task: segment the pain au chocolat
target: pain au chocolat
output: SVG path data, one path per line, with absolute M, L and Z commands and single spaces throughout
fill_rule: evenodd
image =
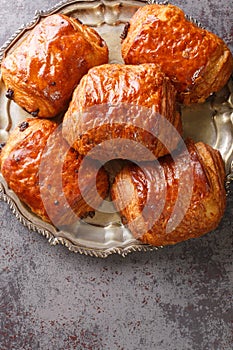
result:
M 47 17 L 38 24 L 35 27 L 16 49 L 4 58 L 1 65 L 2 77 L 6 87 L 7 91 L 6 95 L 34 116 L 43 117 L 51 117 L 55 116 L 66 109 L 74 89 L 83 75 L 87 73 L 88 69 L 94 66 L 108 62 L 108 50 L 107 45 L 94 29 L 82 24 L 77 19 L 60 14 L 54 14 Z
M 69 144 L 81 154 L 105 161 L 115 158 L 134 159 L 138 161 L 152 160 L 156 157 L 160 157 L 175 149 L 179 141 L 182 127 L 180 114 L 177 109 L 176 96 L 176 91 L 169 79 L 158 68 L 155 64 L 130 65 L 112 64 L 105 64 L 91 69 L 81 80 L 74 92 L 72 99 L 63 121 L 63 134 Z
M 171 80 L 175 86 L 178 92 L 179 101 L 187 105 L 193 103 L 204 102 L 209 95 L 221 89 L 227 82 L 233 70 L 233 58 L 230 51 L 222 39 L 210 32 L 199 27 L 187 19 L 183 11 L 179 8 L 173 5 L 155 4 L 151 4 L 138 9 L 131 19 L 126 25 L 122 38 L 122 55 L 126 64 L 155 63 L 159 65 L 161 69 Z
M 100 167 L 97 161 L 91 160 L 86 160 L 84 169 L 85 176 L 79 176 L 80 169 L 83 159 L 75 150 L 70 148 L 67 143 L 63 138 L 60 128 L 55 122 L 48 119 L 32 118 L 28 118 L 19 125 L 11 134 L 6 144 L 2 149 L 0 157 L 1 172 L 7 183 L 10 189 L 14 191 L 20 200 L 26 204 L 33 212 L 47 222 L 53 223 L 56 227 L 73 223 L 81 217 L 92 215 L 94 210 L 99 206 L 108 191 L 108 177 L 104 169 Z
M 121 214 L 123 223 L 130 229 L 133 235 L 144 243 L 156 246 L 161 246 L 173 244 L 192 238 L 200 236 L 216 228 L 222 217 L 225 209 L 226 197 L 224 185 L 225 175 L 224 165 L 220 153 L 202 142 L 196 143 L 189 141 L 183 149 L 178 151 L 175 156 L 165 156 L 159 163 L 152 162 L 139 166 L 132 164 L 125 166 L 117 175 L 111 190 L 111 195 L 117 209 Z

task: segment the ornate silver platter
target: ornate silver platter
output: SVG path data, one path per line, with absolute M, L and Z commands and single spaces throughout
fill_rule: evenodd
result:
M 98 212 L 94 219 L 79 222 L 72 226 L 59 229 L 42 221 L 29 210 L 8 187 L 0 172 L 0 198 L 8 203 L 13 212 L 22 224 L 46 237 L 51 245 L 63 244 L 71 251 L 98 257 L 106 257 L 111 254 L 117 253 L 123 256 L 133 251 L 147 251 L 159 248 L 142 244 L 134 238 L 128 230 L 123 226 L 117 213 L 109 214 Z M 0 60 L 19 44 L 22 39 L 39 21 L 50 14 L 59 12 L 79 19 L 84 23 L 95 28 L 108 44 L 110 55 L 110 63 L 122 63 L 120 44 L 120 36 L 125 25 L 139 7 L 144 5 L 147 1 L 118 1 L 102 0 L 74 1 L 70 0 L 61 2 L 50 10 L 37 12 L 32 22 L 19 29 L 5 44 L 0 51 Z M 185 137 L 189 136 L 198 141 L 202 140 L 220 151 L 223 157 L 228 175 L 227 184 L 233 179 L 233 84 L 231 79 L 223 90 L 211 97 L 203 104 L 191 106 L 182 110 L 182 114 Z M 6 142 L 10 133 L 18 123 L 28 116 L 19 106 L 5 97 L 5 88 L 1 79 L 0 84 L 0 142 Z

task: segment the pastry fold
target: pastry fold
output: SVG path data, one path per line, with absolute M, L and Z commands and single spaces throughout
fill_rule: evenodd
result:
M 63 134 L 69 144 L 81 154 L 102 160 L 107 160 L 115 158 L 133 159 L 138 161 L 149 160 L 165 155 L 175 149 L 179 141 L 182 128 L 180 114 L 177 109 L 176 96 L 176 91 L 168 78 L 153 64 L 132 65 L 107 64 L 90 69 L 81 80 L 74 92 L 69 108 L 65 115 L 63 123 Z
M 88 69 L 94 66 L 108 62 L 108 48 L 104 41 L 95 30 L 83 24 L 71 17 L 60 14 L 55 14 L 47 17 L 38 24 L 35 27 L 16 49 L 3 59 L 1 67 L 2 75 L 7 91 L 7 96 L 34 116 L 50 118 L 66 110 L 74 89 L 83 75 L 87 73 Z
M 220 153 L 202 142 L 196 143 L 189 141 L 184 148 L 172 157 L 169 155 L 160 160 L 160 163 L 149 163 L 139 166 L 132 164 L 125 166 L 117 175 L 111 190 L 111 195 L 117 209 L 121 214 L 123 223 L 127 225 L 135 237 L 145 243 L 157 246 L 161 246 L 173 244 L 192 238 L 198 237 L 216 228 L 222 217 L 225 209 L 226 201 L 226 197 L 224 185 L 225 175 L 224 165 Z
M 147 5 L 138 9 L 131 19 L 129 24 L 127 23 L 124 33 L 122 45 L 122 56 L 126 64 L 157 63 L 161 69 L 171 80 L 177 89 L 179 101 L 187 105 L 194 103 L 204 102 L 209 95 L 221 89 L 227 82 L 233 70 L 233 58 L 231 52 L 222 39 L 210 32 L 199 27 L 187 19 L 183 11 L 179 8 L 172 5 L 155 4 L 151 5 Z
M 83 165 L 83 158 L 75 150 L 71 148 L 63 138 L 60 128 L 56 123 L 48 119 L 28 118 L 19 125 L 11 134 L 6 144 L 1 151 L 0 162 L 2 174 L 11 190 L 13 190 L 20 200 L 24 203 L 37 215 L 45 221 L 52 223 L 57 226 L 72 224 L 81 218 L 93 213 L 107 195 L 109 186 L 106 172 L 97 161 L 86 159 Z

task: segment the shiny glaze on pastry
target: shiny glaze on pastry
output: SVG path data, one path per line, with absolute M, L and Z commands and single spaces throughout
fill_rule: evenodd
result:
M 188 162 L 183 150 L 178 152 L 177 157 L 166 156 L 160 160 L 160 166 L 152 162 L 145 164 L 141 168 L 135 164 L 128 165 L 121 170 L 116 177 L 110 193 L 115 202 L 116 208 L 120 211 L 123 221 L 132 232 L 135 237 L 145 243 L 157 246 L 173 244 L 192 238 L 200 236 L 216 228 L 220 221 L 223 215 L 226 202 L 226 198 L 224 185 L 225 175 L 224 165 L 220 153 L 209 146 L 201 142 L 195 144 L 191 140 L 186 145 L 190 156 L 190 161 Z
M 75 90 L 68 110 L 65 115 L 63 123 L 63 134 L 67 141 L 81 154 L 86 155 L 95 147 L 95 152 L 89 156 L 102 160 L 117 158 L 144 160 L 150 160 L 162 156 L 175 148 L 179 141 L 179 134 L 182 128 L 180 115 L 177 110 L 175 89 L 168 78 L 153 64 L 133 65 L 107 64 L 93 68 L 83 77 Z M 101 148 L 96 146 L 102 143 Z M 130 141 L 126 146 L 126 140 Z M 143 147 L 149 151 L 146 153 Z M 176 129 L 176 134 L 172 133 Z
M 61 131 L 56 123 L 48 119 L 28 118 L 19 125 L 11 134 L 6 144 L 2 149 L 0 158 L 1 166 L 1 171 L 10 189 L 14 191 L 21 201 L 25 203 L 34 213 L 41 217 L 44 221 L 51 222 L 55 225 L 66 225 L 78 220 L 78 217 L 84 217 L 97 208 L 108 191 L 108 177 L 102 167 L 98 172 L 99 165 L 98 162 L 91 160 L 86 161 L 85 166 L 85 176 L 80 179 L 79 175 L 80 165 L 83 159 L 74 149 L 70 148 L 67 143 L 62 137 Z M 100 196 L 96 196 L 94 190 L 90 185 L 95 179 L 96 172 L 98 173 L 96 187 Z M 89 200 L 87 204 L 80 192 L 80 185 Z
M 122 49 L 122 55 L 126 64 L 157 63 L 165 73 L 172 81 L 177 89 L 180 102 L 187 104 L 202 102 L 212 93 L 221 89 L 227 82 L 233 70 L 233 58 L 231 52 L 222 40 L 214 34 L 204 29 L 198 27 L 186 19 L 184 12 L 176 6 L 171 5 L 153 4 L 139 8 L 130 21 L 123 36 Z
M 82 76 L 87 73 L 88 69 L 94 66 L 108 62 L 108 49 L 105 42 L 94 29 L 82 24 L 73 18 L 60 14 L 55 14 L 47 17 L 38 24 L 35 27 L 16 49 L 3 59 L 1 69 L 3 78 L 7 91 L 6 95 L 34 116 L 43 117 L 52 117 L 65 110 L 71 97 L 72 93 Z

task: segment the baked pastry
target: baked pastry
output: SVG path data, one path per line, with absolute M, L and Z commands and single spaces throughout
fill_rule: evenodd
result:
M 54 14 L 47 17 L 38 24 L 14 51 L 3 59 L 1 67 L 2 75 L 7 91 L 6 95 L 34 116 L 43 117 L 52 117 L 65 110 L 71 97 L 72 93 L 82 76 L 87 73 L 88 69 L 94 66 L 108 62 L 108 50 L 107 45 L 94 29 L 82 24 L 73 18 L 60 14 Z
M 233 69 L 233 58 L 231 52 L 223 41 L 214 34 L 204 29 L 198 27 L 187 19 L 183 11 L 174 5 L 154 4 L 139 8 L 133 16 L 129 23 L 127 23 L 122 37 L 122 56 L 126 64 L 157 63 L 165 73 L 172 81 L 177 89 L 180 102 L 187 104 L 203 102 L 211 94 L 221 89 L 227 82 Z
M 10 188 L 14 191 L 21 201 L 25 203 L 31 210 L 45 221 L 53 223 L 56 227 L 73 223 L 78 220 L 78 217 L 84 217 L 88 215 L 92 215 L 94 210 L 99 206 L 108 191 L 108 177 L 105 171 L 96 161 L 90 160 L 85 160 L 84 168 L 85 176 L 79 177 L 80 169 L 83 159 L 75 150 L 70 148 L 67 143 L 62 137 L 61 129 L 55 122 L 47 119 L 32 118 L 28 118 L 19 125 L 11 134 L 6 144 L 2 149 L 0 158 L 2 174 Z
M 133 235 L 144 243 L 150 244 L 156 246 L 164 246 L 200 236 L 216 228 L 222 217 L 225 209 L 226 199 L 224 184 L 225 174 L 224 165 L 220 153 L 202 142 L 196 143 L 189 141 L 186 148 L 179 151 L 172 159 L 170 155 L 165 157 L 160 161 L 160 165 L 152 162 L 145 164 L 140 167 L 133 164 L 128 165 L 121 170 L 117 175 L 111 190 L 111 195 L 117 208 L 121 215 L 123 223 L 127 224 Z
M 63 134 L 67 141 L 81 154 L 104 161 L 115 158 L 121 158 L 139 160 L 150 160 L 164 155 L 176 148 L 180 138 L 180 133 L 182 128 L 180 115 L 177 110 L 175 89 L 168 78 L 154 64 L 132 65 L 107 64 L 90 69 L 81 80 L 74 92 L 72 99 L 63 121 Z

